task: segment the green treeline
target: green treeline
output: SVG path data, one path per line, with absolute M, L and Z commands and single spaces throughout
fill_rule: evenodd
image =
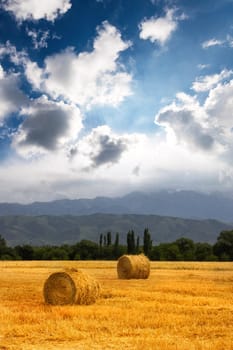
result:
M 100 234 L 98 243 L 88 240 L 83 240 L 73 245 L 69 245 L 65 244 L 60 246 L 42 246 L 20 245 L 13 247 L 8 247 L 4 238 L 0 234 L 0 260 L 113 260 L 117 259 L 124 254 L 134 254 L 145 253 L 151 260 L 172 261 L 233 261 L 233 231 L 222 231 L 219 235 L 215 244 L 203 243 L 200 242 L 196 243 L 190 239 L 182 237 L 171 243 L 161 243 L 157 245 L 152 244 L 151 236 L 148 228 L 145 228 L 142 242 L 140 242 L 140 237 L 135 235 L 133 230 L 129 231 L 126 236 L 126 244 L 122 245 L 119 241 L 119 233 L 115 233 L 114 237 L 110 231 L 105 234 Z

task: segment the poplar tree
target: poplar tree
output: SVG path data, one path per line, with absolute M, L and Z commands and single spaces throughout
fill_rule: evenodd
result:
M 148 228 L 145 228 L 144 232 L 143 243 L 143 250 L 145 255 L 149 256 L 150 253 L 152 248 L 152 242 L 150 233 Z

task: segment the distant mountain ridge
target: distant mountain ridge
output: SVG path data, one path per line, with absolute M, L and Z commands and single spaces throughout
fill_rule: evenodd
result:
M 103 197 L 97 197 L 93 199 L 77 199 L 73 200 L 67 199 L 57 200 L 49 202 L 36 202 L 26 205 L 14 203 L 0 203 L 0 216 L 11 215 L 31 215 L 35 216 L 42 215 L 89 215 L 97 213 L 108 214 L 127 214 L 158 215 L 186 218 L 207 219 L 214 219 L 233 223 L 233 198 L 227 197 L 220 194 L 207 194 L 190 191 L 173 191 L 175 192 L 164 191 L 151 193 L 133 192 L 125 196 L 113 198 Z
M 136 236 L 140 236 L 140 242 L 143 243 L 143 233 L 145 228 L 148 227 L 154 244 L 165 242 L 171 242 L 181 237 L 189 238 L 197 242 L 205 242 L 214 243 L 222 230 L 232 230 L 233 226 L 214 220 L 196 220 L 162 216 L 150 215 L 124 214 L 91 214 L 93 215 L 73 216 L 68 215 L 64 216 L 0 216 L 0 235 L 4 237 L 8 244 L 12 246 L 26 244 L 35 245 L 52 245 L 73 244 L 83 239 L 87 239 L 98 242 L 101 233 L 106 234 L 109 230 L 112 234 L 113 243 L 117 231 L 120 237 L 120 242 L 126 244 L 126 236 L 128 231 L 133 229 Z

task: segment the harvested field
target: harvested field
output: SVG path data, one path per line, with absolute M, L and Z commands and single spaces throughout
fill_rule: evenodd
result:
M 153 350 L 157 349 L 166 350 L 233 350 L 233 263 L 227 263 L 151 262 L 149 279 L 131 280 L 122 280 L 117 277 L 117 262 L 104 262 L 100 261 L 86 262 L 37 261 L 29 262 L 0 262 L 0 350 L 69 350 Z M 54 306 L 45 304 L 43 296 L 43 285 L 49 275 L 64 268 L 82 269 L 101 283 L 101 295 L 94 305 L 76 305 Z

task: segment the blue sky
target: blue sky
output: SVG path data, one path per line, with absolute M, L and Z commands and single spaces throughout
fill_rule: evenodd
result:
M 135 190 L 152 191 L 163 189 L 233 192 L 233 96 L 233 21 L 233 0 L 189 0 L 136 0 L 132 1 L 114 0 L 2 0 L 0 10 L 0 201 L 17 202 L 47 201 L 62 198 L 96 197 L 101 195 L 118 196 Z

